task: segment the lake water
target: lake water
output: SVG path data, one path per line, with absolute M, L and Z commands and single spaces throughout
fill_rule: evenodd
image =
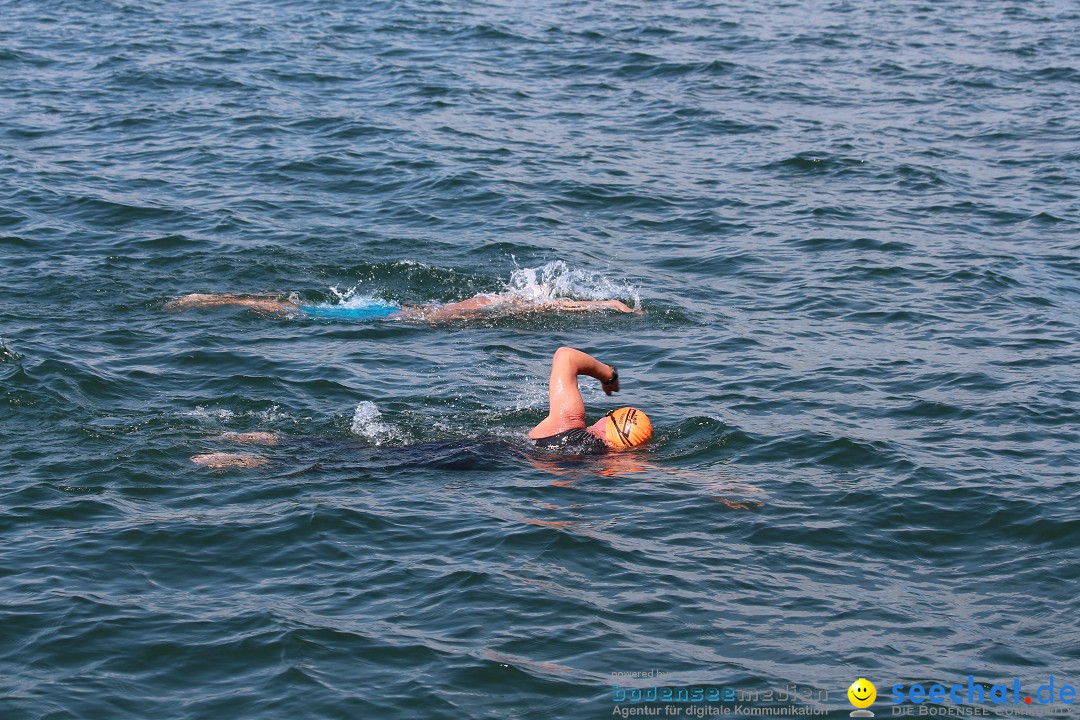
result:
M 965 682 L 1080 685 L 1080 485 L 1080 113 L 1080 9 L 1074 1 L 823 2 L 451 2 L 0 0 L 0 718 L 608 718 L 620 704 L 613 674 L 659 669 L 664 688 L 808 689 L 831 717 L 848 716 L 847 687 L 860 676 L 877 683 L 880 718 L 892 684 Z M 641 315 L 548 313 L 441 324 L 265 317 L 239 308 L 167 313 L 166 301 L 189 292 L 288 292 L 307 303 L 437 303 L 501 291 L 629 302 Z M 618 366 L 623 388 L 617 399 L 584 382 L 589 421 L 624 403 L 645 408 L 658 429 L 647 450 L 585 459 L 534 451 L 524 434 L 545 415 L 549 358 L 559 345 L 574 345 Z M 194 454 L 237 450 L 223 432 L 281 433 L 262 468 L 214 470 L 191 463 Z

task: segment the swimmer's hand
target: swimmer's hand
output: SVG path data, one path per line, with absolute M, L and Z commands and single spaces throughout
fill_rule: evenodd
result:
M 641 314 L 641 311 L 636 311 L 628 306 L 624 303 L 618 300 L 609 300 L 603 302 L 608 306 L 622 313 L 635 314 Z
M 618 372 L 615 366 L 608 366 L 610 370 L 609 380 L 605 380 L 601 379 L 602 388 L 607 396 L 611 396 L 614 393 L 620 390 Z

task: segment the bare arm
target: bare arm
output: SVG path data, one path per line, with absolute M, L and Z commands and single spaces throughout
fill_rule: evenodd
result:
M 544 306 L 553 306 L 557 309 L 571 311 L 589 311 L 610 308 L 623 313 L 632 313 L 641 314 L 640 311 L 635 311 L 624 303 L 618 300 L 599 300 L 593 301 L 557 300 L 559 299 L 546 302 Z
M 580 374 L 596 378 L 602 382 L 610 380 L 614 374 L 614 368 L 597 360 L 592 356 L 569 347 L 560 347 L 554 354 L 549 382 L 549 415 L 529 432 L 529 438 L 538 438 L 547 437 L 570 429 L 586 427 L 584 402 L 581 396 L 577 378 Z M 619 391 L 618 381 L 602 385 L 606 394 Z
M 401 311 L 396 317 L 404 320 L 420 322 L 440 322 L 452 320 L 463 320 L 494 309 L 500 314 L 523 314 L 544 312 L 553 310 L 564 311 L 590 311 L 608 309 L 613 309 L 623 313 L 639 313 L 618 300 L 581 301 L 560 299 L 531 301 L 510 295 L 478 295 L 463 301 L 437 306 L 428 306 L 409 308 Z

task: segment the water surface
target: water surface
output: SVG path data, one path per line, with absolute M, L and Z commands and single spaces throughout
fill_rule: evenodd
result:
M 658 667 L 673 685 L 827 690 L 826 709 L 847 716 L 846 686 L 862 675 L 879 685 L 878 713 L 892 683 L 1080 679 L 1077 447 L 1080 436 L 1078 19 L 1075 2 L 477 2 L 0 2 L 0 605 L 0 715 L 15 718 L 598 718 L 612 715 L 612 673 Z M 619 366 L 625 402 L 647 409 L 658 429 L 654 443 L 636 454 L 586 460 L 531 452 L 523 436 L 545 414 L 548 359 L 564 343 Z M 645 313 L 492 317 L 446 325 L 263 318 L 242 310 L 166 313 L 165 302 L 188 292 L 279 292 L 326 304 L 373 298 L 404 305 L 456 301 L 480 292 L 529 291 L 543 285 L 551 296 L 625 300 Z M 236 450 L 222 432 L 271 431 L 287 436 L 259 469 L 214 471 L 191 464 L 194 453 Z M 590 422 L 617 404 L 591 384 L 584 389 Z

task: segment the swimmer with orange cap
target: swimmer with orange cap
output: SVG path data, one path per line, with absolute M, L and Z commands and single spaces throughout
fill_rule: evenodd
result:
M 567 347 L 561 347 L 554 353 L 549 381 L 549 415 L 530 431 L 528 436 L 540 447 L 583 452 L 606 449 L 622 450 L 638 446 L 646 442 L 654 434 L 651 422 L 644 412 L 632 407 L 625 407 L 610 411 L 592 426 L 586 425 L 585 408 L 578 384 L 578 375 L 586 375 L 600 380 L 602 389 L 608 395 L 619 391 L 619 380 L 616 368 L 601 362 L 586 353 Z

